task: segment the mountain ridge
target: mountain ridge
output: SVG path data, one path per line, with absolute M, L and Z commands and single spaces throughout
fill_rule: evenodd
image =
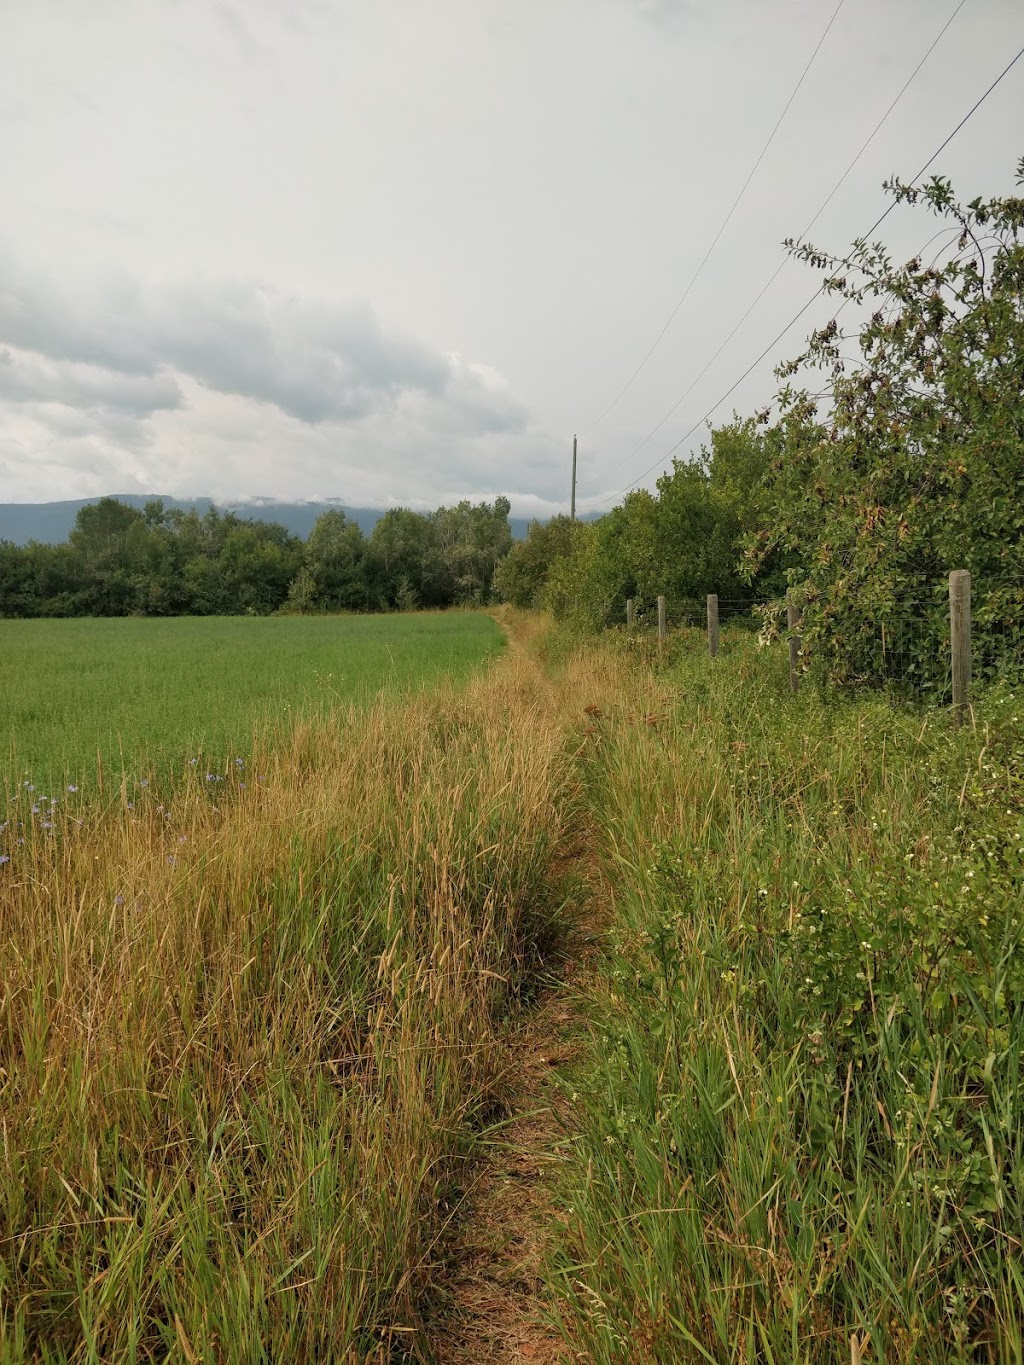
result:
M 202 515 L 212 507 L 244 517 L 276 522 L 306 540 L 317 517 L 330 510 L 341 510 L 359 525 L 364 534 L 368 535 L 387 508 L 353 507 L 334 499 L 290 502 L 268 498 L 220 501 L 205 497 L 182 499 L 158 493 L 114 493 L 87 498 L 35 503 L 0 503 L 0 539 L 24 546 L 31 541 L 54 544 L 66 541 L 80 509 L 98 502 L 106 495 L 141 510 L 148 501 L 160 499 L 167 508 L 186 510 L 194 508 Z M 525 539 L 531 518 L 510 516 L 509 522 L 514 539 Z

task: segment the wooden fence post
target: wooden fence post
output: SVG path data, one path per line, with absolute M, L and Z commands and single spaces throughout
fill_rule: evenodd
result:
M 667 623 L 666 600 L 665 595 L 659 595 L 657 600 L 658 612 L 658 631 L 659 643 L 664 645 L 667 635 Z
M 968 571 L 959 570 L 950 572 L 949 582 L 953 707 L 957 725 L 962 723 L 968 708 L 972 668 L 971 651 L 971 577 Z
M 707 594 L 707 622 L 709 651 L 712 658 L 717 657 L 719 648 L 719 627 L 718 598 L 717 594 Z
M 799 686 L 799 653 L 801 645 L 800 637 L 796 632 L 799 626 L 799 616 L 795 604 L 787 596 L 787 613 L 790 690 L 795 693 Z
M 634 602 L 633 598 L 626 599 L 626 626 L 628 630 L 633 630 L 635 619 Z

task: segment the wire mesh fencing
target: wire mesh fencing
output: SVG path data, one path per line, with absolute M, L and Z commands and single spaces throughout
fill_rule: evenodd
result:
M 879 688 L 898 698 L 940 705 L 965 705 L 967 686 L 1004 677 L 1024 681 L 1024 590 L 988 592 L 963 573 L 955 573 L 923 592 L 845 609 L 816 603 L 805 621 L 786 601 L 749 595 L 627 600 L 625 616 L 627 630 L 641 636 L 705 637 L 711 655 L 741 647 L 745 636 L 756 635 L 761 645 L 785 647 L 790 655 L 792 687 L 809 674 L 830 685 Z M 951 591 L 964 594 L 959 610 L 952 607 Z

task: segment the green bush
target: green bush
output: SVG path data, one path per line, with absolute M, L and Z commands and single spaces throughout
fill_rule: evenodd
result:
M 927 206 L 942 222 L 935 260 L 919 256 L 897 267 L 881 245 L 859 241 L 843 259 L 804 244 L 795 253 L 826 273 L 825 291 L 874 310 L 855 336 L 844 335 L 835 318 L 812 336 L 806 353 L 779 371 L 787 381 L 805 365 L 826 375 L 821 393 L 787 383 L 779 395 L 780 417 L 767 436 L 775 457 L 761 496 L 765 520 L 747 540 L 747 570 L 762 570 L 767 556 L 785 556 L 803 620 L 805 654 L 818 660 L 822 672 L 840 684 L 876 684 L 896 677 L 940 693 L 946 684 L 949 660 L 946 583 L 949 570 L 967 569 L 973 574 L 976 668 L 987 676 L 1020 664 L 1024 650 L 1024 510 L 1017 495 L 1024 471 L 1024 198 L 1011 196 L 959 205 L 948 182 L 938 176 L 922 187 L 889 185 L 897 201 Z

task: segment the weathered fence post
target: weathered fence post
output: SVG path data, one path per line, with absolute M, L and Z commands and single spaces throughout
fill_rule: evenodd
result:
M 667 635 L 667 623 L 666 600 L 665 595 L 659 595 L 657 600 L 658 614 L 658 632 L 659 644 L 664 645 Z
M 800 620 L 796 606 L 787 596 L 787 614 L 790 690 L 795 693 L 799 686 L 799 653 L 801 645 L 800 637 L 796 632 L 799 626 Z
M 707 622 L 709 651 L 712 658 L 717 657 L 719 648 L 719 629 L 718 596 L 712 593 L 707 595 Z
M 634 599 L 629 597 L 626 601 L 626 626 L 628 630 L 632 630 L 634 626 L 635 620 Z
M 958 570 L 950 572 L 949 583 L 953 708 L 957 724 L 962 723 L 968 706 L 972 670 L 971 649 L 971 577 L 969 571 Z

